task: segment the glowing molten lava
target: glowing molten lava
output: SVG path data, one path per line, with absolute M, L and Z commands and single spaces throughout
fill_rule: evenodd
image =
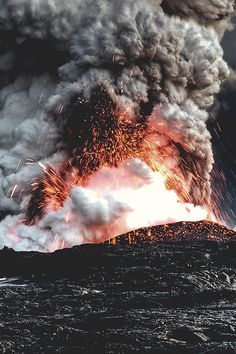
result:
M 68 142 L 68 159 L 58 171 L 49 166 L 42 166 L 44 170 L 44 176 L 33 183 L 33 191 L 28 207 L 26 224 L 30 225 L 37 224 L 43 229 L 49 229 L 63 240 L 63 245 L 69 245 L 87 242 L 98 242 L 141 227 L 185 220 L 190 221 L 200 220 L 206 218 L 207 213 L 202 207 L 191 204 L 191 197 L 188 192 L 187 184 L 179 170 L 171 169 L 165 164 L 165 157 L 172 153 L 177 154 L 178 150 L 174 143 L 169 139 L 167 145 L 159 144 L 161 137 L 158 131 L 140 117 L 134 117 L 128 110 L 117 108 L 112 100 L 99 91 L 94 104 L 86 107 L 87 102 L 83 102 L 85 115 L 83 121 L 75 124 L 74 120 L 70 117 L 63 129 Z M 70 235 L 74 235 L 72 241 L 66 236 L 68 227 Z

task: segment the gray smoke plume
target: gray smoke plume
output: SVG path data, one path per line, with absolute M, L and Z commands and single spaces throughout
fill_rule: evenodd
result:
M 183 1 L 175 0 L 164 0 L 163 4 L 166 10 L 169 14 L 174 14 L 187 19 L 191 18 L 200 24 L 206 26 L 212 26 L 217 32 L 222 39 L 223 35 L 226 29 L 232 29 L 232 25 L 230 20 L 234 13 L 235 9 L 235 0 L 181 0 Z
M 174 172 L 183 176 L 194 204 L 203 205 L 209 201 L 210 193 L 210 174 L 213 162 L 210 134 L 206 126 L 209 107 L 213 104 L 214 96 L 219 90 L 221 82 L 228 76 L 228 67 L 222 58 L 223 52 L 218 39 L 227 27 L 235 5 L 233 0 L 186 1 L 150 0 L 109 1 L 77 0 L 0 0 L 0 180 L 0 208 L 2 215 L 22 213 L 32 192 L 31 184 L 34 178 L 43 174 L 43 170 L 39 163 L 52 165 L 55 170 L 64 163 L 69 153 L 64 149 L 63 134 L 57 122 L 63 114 L 67 116 L 71 110 L 71 105 L 79 96 L 89 102 L 91 95 L 96 87 L 103 85 L 118 107 L 127 107 L 136 116 L 143 115 L 151 132 L 159 137 L 157 150 L 164 151 L 164 163 Z M 23 236 L 24 242 L 19 248 L 34 248 L 35 240 L 27 246 L 27 241 L 32 236 Z M 12 219 L 8 216 L 2 223 L 6 233 L 6 226 Z

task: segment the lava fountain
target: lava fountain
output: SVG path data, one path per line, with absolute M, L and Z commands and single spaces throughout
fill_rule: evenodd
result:
M 129 231 L 143 227 L 179 221 L 195 221 L 204 219 L 207 215 L 207 209 L 191 203 L 191 198 L 185 185 L 184 177 L 179 174 L 171 172 L 165 164 L 163 156 L 167 153 L 164 148 L 158 149 L 158 142 L 161 138 L 149 120 L 142 121 L 142 117 L 131 116 L 128 108 L 119 109 L 102 86 L 93 91 L 93 97 L 91 101 L 95 103 L 93 107 L 80 107 L 81 112 L 89 112 L 89 117 L 85 117 L 81 125 L 71 129 L 72 123 L 67 121 L 70 127 L 67 138 L 70 142 L 71 157 L 56 172 L 52 167 L 41 165 L 44 171 L 44 176 L 32 184 L 32 192 L 27 209 L 27 217 L 25 221 L 27 225 L 37 225 L 42 229 L 48 229 L 56 235 L 58 240 L 63 240 L 63 247 L 86 242 L 101 242 Z M 79 98 L 80 106 L 88 105 Z

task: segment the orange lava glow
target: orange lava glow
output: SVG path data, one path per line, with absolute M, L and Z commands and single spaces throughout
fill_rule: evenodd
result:
M 226 241 L 235 238 L 236 232 L 220 224 L 207 220 L 195 222 L 183 222 L 172 224 L 161 225 L 152 227 L 144 228 L 132 231 L 124 235 L 114 238 L 109 239 L 105 243 L 116 245 L 117 244 L 131 244 L 154 243 L 158 241 L 173 240 L 207 240 L 205 239 L 214 240 L 222 240 Z
M 45 166 L 41 165 L 44 171 L 43 177 L 33 182 L 32 186 L 33 188 L 31 199 L 29 203 L 27 224 L 32 225 L 44 215 L 46 209 L 55 211 L 63 207 L 65 201 L 70 195 L 71 189 L 75 186 L 86 187 L 98 172 L 102 169 L 110 168 L 112 169 L 117 168 L 131 159 L 137 159 L 145 163 L 152 170 L 155 182 L 140 190 L 136 197 L 132 195 L 132 199 L 141 198 L 139 205 L 143 203 L 152 205 L 150 198 L 155 198 L 161 195 L 163 205 L 169 202 L 169 197 L 165 198 L 164 192 L 174 191 L 174 208 L 182 210 L 181 203 L 191 203 L 191 196 L 189 195 L 187 186 L 182 175 L 167 167 L 164 162 L 167 155 L 171 153 L 170 148 L 177 153 L 177 147 L 169 140 L 169 144 L 162 147 L 158 143 L 158 134 L 156 130 L 149 127 L 147 123 L 140 122 L 137 118 L 132 116 L 128 110 L 115 108 L 113 111 L 108 107 L 96 106 L 97 117 L 92 117 L 89 126 L 85 124 L 87 131 L 82 131 L 81 134 L 88 137 L 74 149 L 72 157 L 69 157 L 65 164 L 57 171 L 50 166 Z M 178 210 L 169 210 L 171 220 L 171 214 L 178 215 Z M 139 225 L 134 222 L 130 223 L 130 230 Z M 134 209 L 136 206 L 135 202 L 131 201 Z M 178 217 L 174 217 L 172 221 L 178 221 Z M 148 207 L 146 213 L 151 213 Z M 198 220 L 195 214 L 193 219 Z M 155 211 L 155 205 L 153 202 L 153 207 Z M 141 224 L 140 227 L 145 226 Z

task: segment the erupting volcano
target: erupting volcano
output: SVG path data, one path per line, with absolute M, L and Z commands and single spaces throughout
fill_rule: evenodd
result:
M 190 204 L 191 198 L 184 184 L 184 177 L 168 170 L 168 166 L 163 162 L 168 153 L 169 146 L 162 146 L 159 142 L 161 137 L 157 130 L 140 116 L 138 118 L 130 115 L 128 110 L 119 110 L 103 87 L 93 91 L 93 96 L 88 104 L 79 98 L 79 104 L 72 116 L 67 119 L 67 125 L 62 128 L 70 155 L 67 161 L 56 172 L 51 166 L 42 166 L 45 175 L 33 183 L 33 191 L 28 206 L 26 223 L 32 225 L 41 219 L 47 210 L 56 211 L 63 207 L 67 199 L 73 195 L 81 206 L 79 215 L 74 217 L 73 207 L 66 208 L 64 212 L 66 223 L 75 217 L 78 225 L 83 222 L 79 219 L 86 219 L 86 229 L 84 237 L 92 240 L 98 234 L 98 239 L 103 240 L 138 227 L 154 225 L 160 222 L 201 219 L 205 217 L 206 213 L 203 208 L 197 208 Z M 174 142 L 170 141 L 171 149 L 177 154 L 178 150 Z M 85 215 L 90 212 L 82 203 L 90 203 L 87 207 L 94 216 L 90 217 Z
M 233 1 L 228 1 L 224 14 L 216 22 L 202 23 L 202 19 L 179 13 L 178 5 L 165 1 L 105 1 L 60 1 L 54 7 L 53 2 L 43 0 L 39 3 L 24 1 L 20 5 L 13 0 L 6 4 L 0 2 L 3 13 L 0 17 L 0 23 L 4 33 L 0 58 L 0 69 L 2 73 L 0 125 L 1 135 L 0 165 L 1 169 L 0 210 L 4 217 L 0 224 L 0 244 L 23 250 L 50 251 L 83 243 L 103 242 L 111 238 L 139 228 L 182 221 L 198 221 L 217 215 L 217 200 L 212 199 L 211 174 L 213 159 L 210 134 L 207 128 L 208 111 L 222 82 L 229 74 L 228 67 L 222 58 L 223 52 L 220 45 L 220 38 L 233 11 Z M 40 61 L 36 56 L 46 52 L 47 59 Z

